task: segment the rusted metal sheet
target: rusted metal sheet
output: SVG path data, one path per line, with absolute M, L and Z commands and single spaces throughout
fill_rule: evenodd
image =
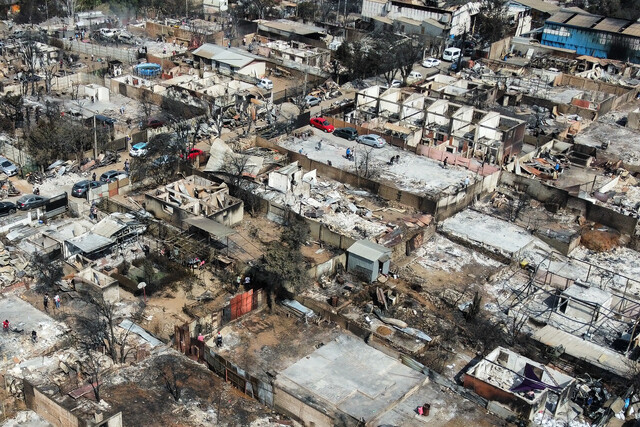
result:
M 253 306 L 253 290 L 250 290 L 233 298 L 230 303 L 230 309 L 231 321 L 251 311 Z

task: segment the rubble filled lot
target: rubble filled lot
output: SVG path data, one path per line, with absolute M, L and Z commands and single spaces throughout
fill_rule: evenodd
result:
M 0 299 L 0 314 L 2 321 L 9 320 L 10 324 L 10 331 L 0 334 L 0 345 L 4 359 L 3 365 L 45 353 L 59 343 L 68 330 L 67 326 L 55 320 L 45 313 L 37 309 L 15 295 L 6 295 Z M 36 331 L 38 338 L 37 342 L 31 342 L 31 331 Z M 48 309 L 53 310 L 53 301 Z
M 281 140 L 277 143 L 283 147 L 296 152 L 300 151 L 310 159 L 327 164 L 330 162 L 332 166 L 351 172 L 355 172 L 356 165 L 368 171 L 365 175 L 373 179 L 379 179 L 390 185 L 403 190 L 419 193 L 438 194 L 452 187 L 456 188 L 461 186 L 468 176 L 473 183 L 473 176 L 466 170 L 462 168 L 451 166 L 444 168 L 440 163 L 429 158 L 417 155 L 388 144 L 381 148 L 372 148 L 352 142 L 329 135 L 313 135 L 305 140 L 292 136 Z M 355 161 L 348 160 L 344 157 L 347 147 L 355 148 Z M 399 162 L 389 165 L 390 158 L 397 155 L 401 158 Z M 362 162 L 369 164 L 367 168 L 360 166 Z M 321 143 L 321 149 L 317 150 L 318 143 Z
M 224 358 L 246 369 L 253 375 L 260 378 L 265 376 L 265 372 L 272 371 L 279 372 L 312 352 L 317 347 L 332 340 L 340 333 L 339 329 L 331 325 L 308 323 L 301 319 L 262 312 L 257 312 L 244 317 L 223 327 L 221 331 L 224 338 L 222 347 L 215 351 Z M 214 338 L 206 342 L 212 349 L 215 345 Z
M 574 139 L 575 143 L 593 147 L 600 148 L 604 142 L 609 144 L 604 154 L 605 156 L 622 160 L 626 164 L 636 167 L 640 166 L 640 155 L 637 149 L 638 132 L 632 129 L 616 123 L 617 119 L 617 113 L 608 113 L 597 121 L 590 124 L 588 128 L 580 132 Z
M 115 412 L 122 411 L 124 425 L 151 426 L 161 425 L 170 426 L 186 426 L 219 425 L 227 426 L 260 424 L 273 425 L 264 415 L 268 410 L 257 401 L 239 392 L 204 366 L 188 359 L 174 350 L 162 349 L 135 366 L 126 367 L 117 371 L 105 379 L 105 385 L 102 391 L 104 398 Z M 169 392 L 167 387 L 175 384 L 178 390 L 174 396 Z

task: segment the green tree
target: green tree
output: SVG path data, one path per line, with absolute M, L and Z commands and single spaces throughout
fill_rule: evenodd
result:
M 309 228 L 307 224 L 290 215 L 290 219 L 281 234 L 280 240 L 269 244 L 259 267 L 257 276 L 262 278 L 262 284 L 267 289 L 271 306 L 276 298 L 295 294 L 306 288 L 310 281 L 307 271 L 307 264 L 300 250 L 301 246 L 305 243 L 309 235 Z
M 502 39 L 505 37 L 507 29 L 509 28 L 507 15 L 504 13 L 505 9 L 505 0 L 487 0 L 482 6 L 476 18 L 476 32 L 485 42 L 492 43 Z
M 299 17 L 305 20 L 310 21 L 314 20 L 317 10 L 318 12 L 318 5 L 314 2 L 309 1 L 306 1 L 298 3 L 297 10 L 298 17 Z

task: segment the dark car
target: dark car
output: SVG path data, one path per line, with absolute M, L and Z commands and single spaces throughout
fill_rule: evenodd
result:
M 5 202 L 0 202 L 0 215 L 6 215 L 15 213 L 17 208 L 15 204 L 11 202 L 3 201 Z
M 334 135 L 351 141 L 355 140 L 358 136 L 358 131 L 354 128 L 348 127 L 344 127 L 346 128 L 340 128 L 336 129 L 333 133 Z
M 126 173 L 122 171 L 112 170 L 105 172 L 100 176 L 99 180 L 103 183 L 109 183 L 114 181 L 120 175 L 126 175 Z
M 168 155 L 163 155 L 153 160 L 151 163 L 152 168 L 159 168 L 164 166 L 168 166 L 174 164 L 178 161 L 178 158 L 174 156 Z
M 165 125 L 165 122 L 161 120 L 155 119 L 149 119 L 144 128 L 148 128 L 155 129 L 159 128 Z
M 42 206 L 46 203 L 47 199 L 44 197 L 32 194 L 24 195 L 17 200 L 17 205 L 18 209 L 23 210 L 28 210 L 37 208 Z
M 87 194 L 90 188 L 92 189 L 102 186 L 103 182 L 87 180 L 83 180 L 76 183 L 72 188 L 71 194 L 75 197 L 86 197 Z

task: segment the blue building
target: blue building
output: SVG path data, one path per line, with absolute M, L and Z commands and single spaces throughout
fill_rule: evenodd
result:
M 605 58 L 640 63 L 640 23 L 628 20 L 609 18 L 584 12 L 577 8 L 562 9 L 546 20 L 543 31 L 541 43 L 544 45 L 573 50 L 579 55 L 587 55 L 600 58 Z

